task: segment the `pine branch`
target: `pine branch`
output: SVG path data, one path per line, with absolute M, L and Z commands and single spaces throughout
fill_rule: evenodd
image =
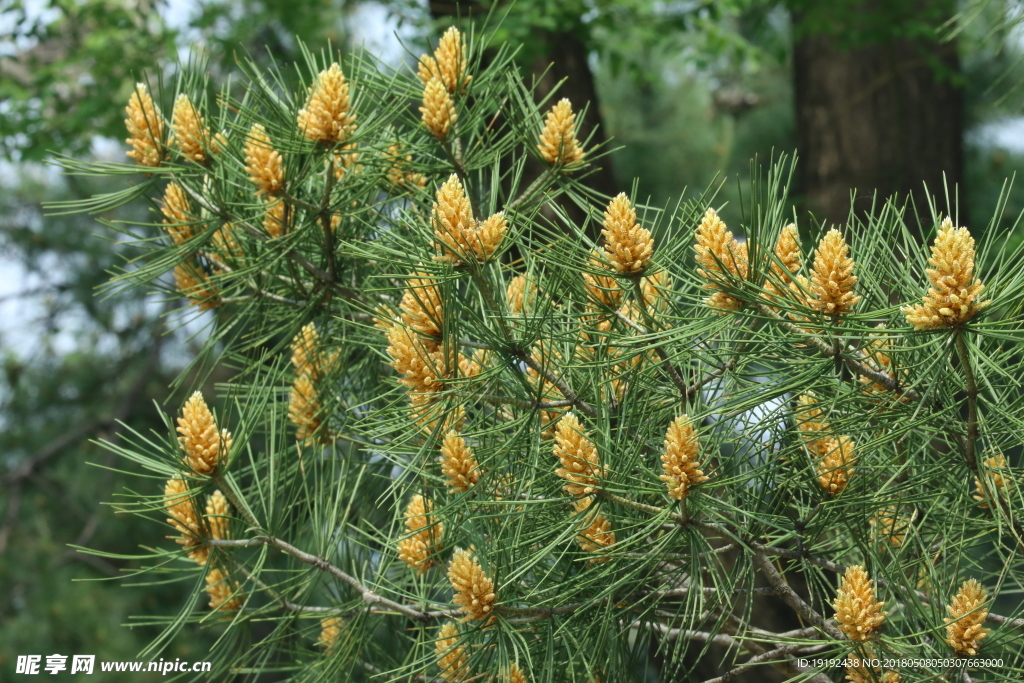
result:
M 858 354 L 856 349 L 839 347 L 830 344 L 816 335 L 808 332 L 797 325 L 783 319 L 766 305 L 758 303 L 757 308 L 762 314 L 783 328 L 803 338 L 814 346 L 822 356 L 829 358 L 839 358 L 853 372 L 857 375 L 866 378 L 899 396 L 906 397 L 915 401 L 921 401 L 922 397 L 919 393 L 912 389 L 902 386 L 894 377 L 850 356 Z
M 553 167 L 547 167 L 529 186 L 508 205 L 509 210 L 517 209 L 522 204 L 531 198 L 545 188 L 553 178 L 557 177 L 559 170 Z
M 529 367 L 534 370 L 550 383 L 556 387 L 571 404 L 589 417 L 597 417 L 597 412 L 593 406 L 582 400 L 569 386 L 564 379 L 553 373 L 547 368 L 543 366 L 530 355 L 521 350 L 512 350 L 512 354 Z
M 274 547 L 297 559 L 333 576 L 355 590 L 373 613 L 396 613 L 420 622 L 428 622 L 441 616 L 453 616 L 459 613 L 454 610 L 449 613 L 431 613 L 402 605 L 380 595 L 367 587 L 358 580 L 321 557 L 305 552 L 282 540 L 268 534 L 254 538 L 241 540 L 207 540 L 210 545 L 218 547 L 248 547 L 266 545 Z
M 823 651 L 827 649 L 828 645 L 809 646 L 801 643 L 795 643 L 781 646 L 772 650 L 753 656 L 742 664 L 730 670 L 721 676 L 705 680 L 704 683 L 727 683 L 742 673 L 760 664 L 774 664 L 778 663 L 789 664 L 797 672 L 806 671 L 796 667 L 789 657 L 790 655 L 799 654 L 805 655 Z M 822 672 L 807 679 L 816 683 L 831 683 L 831 679 Z M 788 658 L 782 662 L 774 661 L 780 658 Z
M 496 395 L 484 394 L 472 394 L 463 392 L 459 392 L 455 395 L 468 398 L 474 398 L 488 403 L 510 405 L 527 409 L 542 410 L 548 410 L 573 406 L 577 404 L 569 399 L 542 401 L 526 399 L 520 399 Z
M 979 393 L 968 351 L 963 338 L 963 331 L 958 329 L 954 334 L 955 343 L 965 375 L 969 414 L 967 422 L 967 435 L 963 447 L 963 453 L 967 465 L 976 477 L 980 477 L 976 455 L 978 432 L 978 416 L 977 401 Z
M 340 285 L 331 278 L 330 274 L 319 268 L 293 248 L 284 249 L 285 256 L 305 270 L 323 285 L 345 298 L 354 301 L 362 301 L 362 296 L 358 293 Z M 224 209 L 215 206 L 207 201 L 202 195 L 191 188 L 186 184 L 181 184 L 182 189 L 203 208 L 224 221 L 242 229 L 250 235 L 261 241 L 266 241 L 270 238 L 264 231 Z
M 671 361 L 670 357 L 661 344 L 654 345 L 657 354 L 662 361 L 662 365 L 679 392 L 683 410 L 686 410 L 690 395 L 690 389 Z M 633 293 L 647 325 L 653 329 L 655 322 L 648 309 L 642 289 L 641 278 L 635 278 L 633 284 Z M 615 310 L 616 316 L 634 329 L 640 334 L 646 336 L 646 330 L 632 321 L 620 311 Z
M 816 611 L 799 597 L 788 585 L 776 569 L 766 554 L 761 551 L 754 551 L 754 562 L 759 568 L 772 587 L 779 591 L 780 596 L 800 617 L 814 625 L 836 640 L 843 640 L 844 636 L 840 630 L 833 625 L 829 623 Z

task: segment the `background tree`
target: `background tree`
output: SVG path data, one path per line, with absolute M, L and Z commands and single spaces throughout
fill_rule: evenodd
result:
M 829 225 L 842 223 L 851 209 L 862 212 L 882 197 L 900 195 L 911 199 L 923 216 L 928 217 L 928 194 L 941 194 L 944 188 L 963 184 L 963 81 L 957 42 L 942 35 L 956 14 L 956 2 L 902 2 L 791 2 L 796 40 L 793 51 L 797 145 L 802 161 L 800 176 L 808 208 Z M 854 205 L 850 203 L 851 187 L 856 189 Z

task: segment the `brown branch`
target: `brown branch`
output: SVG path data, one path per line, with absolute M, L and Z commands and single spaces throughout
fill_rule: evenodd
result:
M 466 397 L 472 397 L 488 403 L 513 405 L 519 407 L 530 409 L 552 409 L 564 407 L 571 407 L 575 404 L 572 400 L 568 399 L 545 401 L 541 401 L 486 394 L 482 395 L 460 392 L 455 395 Z
M 771 586 L 779 591 L 780 597 L 798 614 L 808 622 L 816 626 L 836 640 L 844 640 L 844 634 L 833 625 L 829 623 L 816 611 L 796 594 L 775 568 L 768 556 L 762 551 L 755 551 L 754 560 Z
M 644 625 L 654 630 L 660 631 L 666 640 L 675 640 L 681 638 L 687 640 L 695 640 L 701 642 L 706 642 L 727 647 L 742 647 L 742 644 L 731 636 L 726 634 L 713 634 L 706 632 L 680 628 L 673 628 L 657 622 L 650 622 Z
M 661 344 L 655 344 L 654 348 L 672 382 L 680 392 L 683 410 L 686 409 L 690 397 L 689 389 L 685 381 L 671 361 L 669 356 Z M 634 296 L 648 326 L 654 327 L 655 322 L 647 307 L 642 288 L 641 279 L 637 277 L 634 281 Z M 616 316 L 631 326 L 642 335 L 646 335 L 647 331 L 630 319 L 620 311 L 615 310 Z
M 319 214 L 320 210 L 320 207 L 283 191 L 279 196 L 286 202 L 293 206 L 301 208 L 313 214 Z
M 732 669 L 719 677 L 708 679 L 703 683 L 726 683 L 745 671 L 760 664 L 793 664 L 792 660 L 784 660 L 780 662 L 772 661 L 777 658 L 786 657 L 793 654 L 808 654 L 828 648 L 829 644 L 815 645 L 809 645 L 805 643 L 795 643 L 782 646 L 754 656 L 742 664 Z M 830 683 L 831 679 L 823 673 L 819 673 L 808 679 L 817 683 Z
M 816 335 L 808 332 L 797 325 L 784 319 L 764 304 L 758 303 L 757 307 L 760 312 L 774 322 L 786 329 L 805 338 L 824 356 L 830 358 L 839 358 L 851 371 L 900 396 L 905 396 L 915 401 L 922 401 L 922 396 L 914 390 L 903 386 L 893 377 L 877 368 L 873 368 L 865 363 L 845 355 L 843 348 L 830 344 Z M 845 350 L 856 352 L 850 348 Z
M 282 540 L 270 535 L 263 535 L 255 538 L 239 540 L 207 540 L 208 545 L 220 547 L 249 547 L 263 545 L 275 547 L 299 560 L 335 577 L 355 590 L 366 604 L 375 612 L 398 613 L 416 621 L 423 622 L 431 621 L 431 617 L 428 613 L 393 601 L 378 594 L 364 585 L 357 579 L 320 557 L 306 552 Z M 454 609 L 452 614 L 459 614 Z
M 546 380 L 557 388 L 572 404 L 589 417 L 596 417 L 597 413 L 593 407 L 581 399 L 568 385 L 563 378 L 559 377 L 543 366 L 536 359 L 521 350 L 512 352 L 515 356 L 529 367 L 543 376 Z
M 788 644 L 773 650 L 767 650 L 758 646 L 748 638 L 735 634 L 716 634 L 688 629 L 674 628 L 656 622 L 652 622 L 644 625 L 660 632 L 669 640 L 681 639 L 708 642 L 722 646 L 753 650 L 755 654 L 747 662 L 719 677 L 705 683 L 722 682 L 730 680 L 743 671 L 759 664 L 770 664 L 785 673 L 797 673 L 805 670 L 795 666 L 794 662 L 788 660 L 772 661 L 774 658 L 791 654 L 806 654 L 829 648 L 830 644 L 817 645 L 805 643 Z M 819 635 L 816 628 L 776 634 L 758 629 L 757 634 L 762 638 L 775 641 L 788 637 L 806 637 Z M 829 679 L 821 673 L 808 679 L 817 683 L 829 683 Z

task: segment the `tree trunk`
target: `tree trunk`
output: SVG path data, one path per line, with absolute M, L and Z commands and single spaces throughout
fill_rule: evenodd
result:
M 794 47 L 795 102 L 801 188 L 809 208 L 819 220 L 843 225 L 851 208 L 851 191 L 855 191 L 852 209 L 858 213 L 870 208 L 876 191 L 880 201 L 894 194 L 913 199 L 918 218 L 931 223 L 925 191 L 940 198 L 938 206 L 945 212 L 945 186 L 952 192 L 963 179 L 962 126 L 962 95 L 954 80 L 960 69 L 956 44 L 930 40 L 888 39 L 841 47 L 837 34 L 818 34 L 799 38 Z M 908 225 L 916 225 L 914 210 L 907 210 Z M 864 11 L 879 12 L 867 2 L 858 5 Z

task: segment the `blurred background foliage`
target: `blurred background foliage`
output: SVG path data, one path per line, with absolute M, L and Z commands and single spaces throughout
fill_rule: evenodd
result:
M 129 587 L 111 580 L 133 567 L 77 553 L 76 544 L 127 554 L 153 541 L 133 518 L 115 519 L 110 505 L 127 480 L 118 463 L 93 440 L 116 440 L 124 422 L 140 432 L 163 428 L 157 411 L 173 412 L 200 377 L 186 374 L 196 341 L 216 319 L 147 292 L 102 292 L 108 268 L 133 258 L 101 224 L 79 216 L 43 216 L 42 202 L 90 196 L 97 188 L 84 181 L 62 178 L 43 162 L 51 152 L 123 159 L 124 105 L 137 79 L 163 85 L 162 110 L 169 113 L 179 62 L 205 59 L 214 85 L 229 82 L 239 54 L 287 66 L 300 58 L 300 44 L 354 50 L 364 41 L 396 69 L 410 63 L 452 20 L 464 20 L 492 42 L 519 45 L 518 63 L 544 94 L 557 87 L 579 107 L 592 101 L 584 123 L 615 151 L 593 183 L 608 194 L 637 185 L 635 196 L 662 206 L 718 182 L 722 216 L 734 227 L 743 225 L 744 187 L 751 163 L 797 149 L 803 165 L 796 198 L 801 229 L 814 234 L 823 221 L 841 221 L 850 201 L 839 212 L 816 202 L 815 171 L 828 161 L 807 131 L 815 107 L 847 106 L 799 79 L 810 67 L 843 67 L 842 59 L 893 66 L 887 50 L 897 45 L 924 67 L 894 76 L 914 79 L 948 94 L 948 102 L 915 101 L 952 140 L 947 178 L 959 182 L 960 219 L 981 237 L 1005 180 L 1024 167 L 1024 40 L 1018 27 L 1024 7 L 1015 0 L 920 1 L 701 0 L 517 0 L 355 2 L 348 0 L 38 0 L 5 3 L 0 15 L 0 327 L 0 610 L 0 679 L 12 674 L 16 654 L 96 654 L 105 660 L 132 659 L 157 633 L 149 627 L 122 628 L 133 616 L 174 613 L 188 588 L 173 585 Z M 897 179 L 852 174 L 860 160 L 843 157 L 831 180 L 870 196 L 873 189 L 918 193 L 921 181 L 911 164 Z M 885 133 L 886 99 L 869 111 L 849 105 L 850 124 Z M 164 658 L 202 659 L 202 644 L 184 637 L 170 644 Z M 103 218 L 127 222 L 152 220 L 145 205 L 128 205 Z M 1024 207 L 1024 195 L 1015 190 L 995 224 L 1006 227 Z M 842 121 L 819 115 L 821 129 L 843 143 Z M 211 385 L 230 371 L 217 367 L 201 379 Z M 806 64 L 809 45 L 830 57 Z

